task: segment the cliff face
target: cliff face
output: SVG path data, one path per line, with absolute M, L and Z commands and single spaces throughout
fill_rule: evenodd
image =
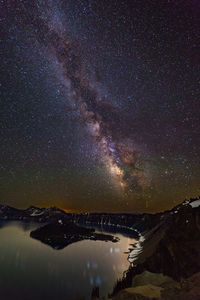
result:
M 130 267 L 122 281 L 117 283 L 114 289 L 114 295 L 120 290 L 131 286 L 133 278 L 137 275 L 145 271 L 167 275 L 180 282 L 183 278 L 187 278 L 200 271 L 200 200 L 197 199 L 191 202 L 186 201 L 172 210 L 164 213 L 158 216 L 156 226 L 151 227 L 150 222 L 146 228 L 150 228 L 144 232 L 143 231 L 144 240 L 141 244 L 142 250 L 134 264 Z M 130 258 L 134 253 L 134 248 L 130 254 Z
M 147 232 L 146 236 L 147 236 L 144 246 L 147 252 L 149 247 L 149 257 L 147 253 L 147 259 L 141 258 L 141 264 L 146 269 L 152 272 L 162 273 L 168 275 L 177 280 L 188 277 L 192 275 L 200 270 L 200 251 L 199 253 L 200 245 L 200 206 L 194 207 L 195 203 L 185 203 L 177 207 L 165 216 L 162 219 L 159 230 L 158 228 L 155 233 L 153 229 L 149 236 Z M 150 241 L 154 238 L 155 239 L 154 243 Z

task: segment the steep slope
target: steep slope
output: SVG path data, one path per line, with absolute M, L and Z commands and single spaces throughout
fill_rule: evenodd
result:
M 114 295 L 120 290 L 131 286 L 134 276 L 145 271 L 167 275 L 171 277 L 175 280 L 179 281 L 183 278 L 187 278 L 200 271 L 200 251 L 199 253 L 200 245 L 200 199 L 194 199 L 191 201 L 185 201 L 173 209 L 157 216 L 157 225 L 148 230 L 145 230 L 142 234 L 143 240 L 140 244 L 142 250 L 133 261 L 123 280 L 117 283 L 114 289 Z M 129 256 L 130 262 L 138 248 L 134 247 Z M 154 218 L 155 221 L 156 216 Z

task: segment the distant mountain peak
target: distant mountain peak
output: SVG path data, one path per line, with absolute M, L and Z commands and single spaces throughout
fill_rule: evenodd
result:
M 38 209 L 42 209 L 32 205 L 30 206 L 25 210 Z

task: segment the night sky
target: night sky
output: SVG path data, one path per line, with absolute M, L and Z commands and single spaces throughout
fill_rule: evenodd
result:
M 198 0 L 82 0 L 0 0 L 0 7 L 0 153 L 0 202 L 24 209 L 30 205 L 43 206 L 57 206 L 73 212 L 88 211 L 100 211 L 155 212 L 170 208 L 188 198 L 198 196 L 200 192 L 200 41 L 200 4 Z

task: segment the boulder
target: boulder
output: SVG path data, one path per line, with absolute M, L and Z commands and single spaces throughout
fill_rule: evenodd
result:
M 161 287 L 155 286 L 151 284 L 147 284 L 147 285 L 140 286 L 128 288 L 123 290 L 116 295 L 113 299 L 114 300 L 155 300 L 159 299 L 161 295 L 161 291 L 164 289 Z
M 132 281 L 132 286 L 134 287 L 146 285 L 151 284 L 155 286 L 164 287 L 177 283 L 170 277 L 169 276 L 165 276 L 161 273 L 153 273 L 148 271 L 144 271 L 144 272 L 140 274 L 135 276 Z
M 166 288 L 161 292 L 161 296 L 163 300 L 169 300 L 173 299 L 178 300 L 199 300 L 200 298 L 200 272 L 186 279 L 182 279 L 180 283 L 180 288 L 174 287 L 176 286 L 171 286 L 167 288 Z

